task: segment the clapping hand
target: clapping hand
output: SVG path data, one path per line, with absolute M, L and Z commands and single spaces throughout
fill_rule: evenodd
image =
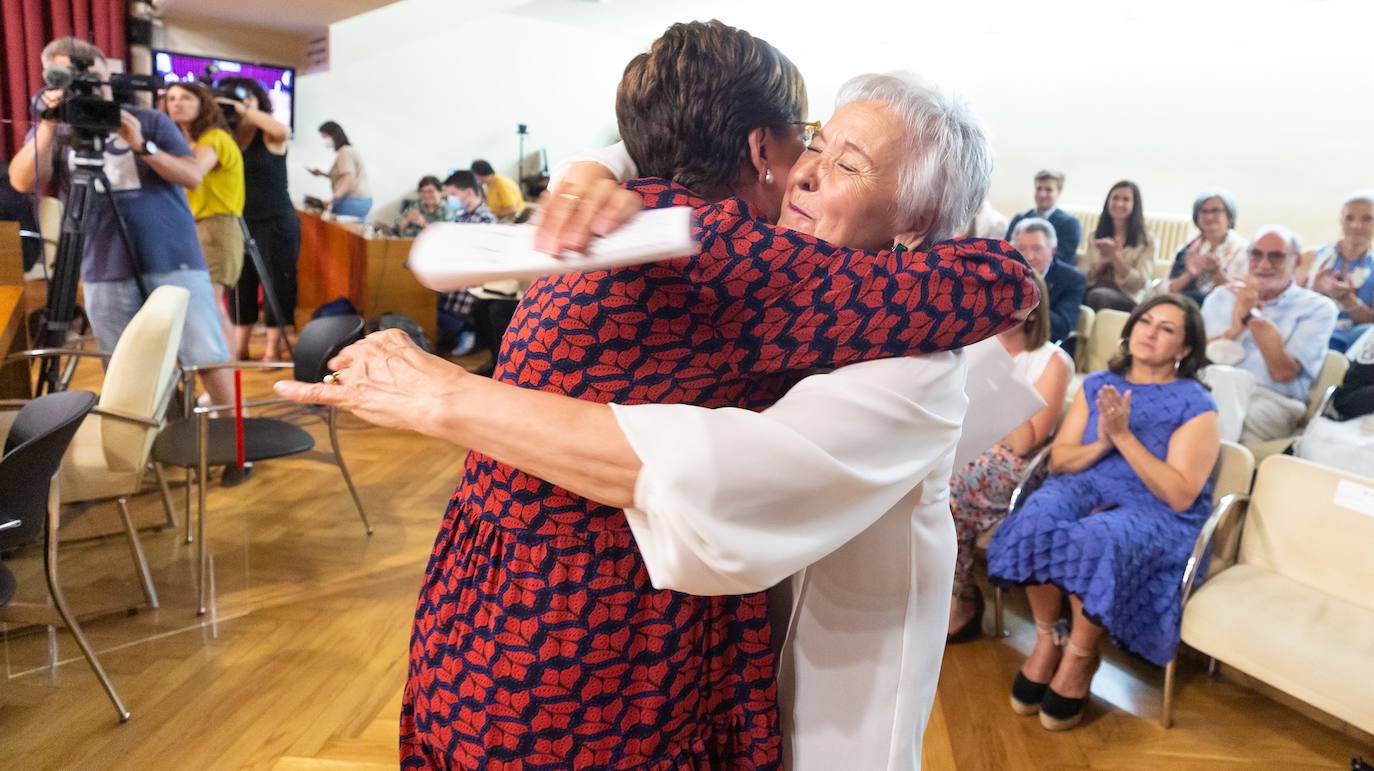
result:
M 1244 327 L 1243 321 L 1247 315 L 1251 314 L 1259 304 L 1258 299 L 1258 293 L 1253 279 L 1248 276 L 1231 282 L 1226 286 L 1235 296 L 1236 300 L 1233 308 L 1232 329 L 1239 329 Z
M 1348 278 L 1344 273 L 1337 271 L 1322 271 L 1316 276 L 1313 286 L 1313 290 L 1334 300 L 1339 304 L 1343 303 L 1351 296 L 1353 289 Z
M 1105 439 L 1110 442 L 1130 432 L 1129 426 L 1131 395 L 1129 390 L 1123 395 L 1110 385 L 1106 385 L 1099 391 L 1096 401 L 1099 416 L 1098 431 L 1100 440 Z

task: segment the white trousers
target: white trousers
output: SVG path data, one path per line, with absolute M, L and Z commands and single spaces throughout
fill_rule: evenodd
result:
M 1294 435 L 1307 410 L 1306 404 L 1257 385 L 1255 378 L 1250 372 L 1231 366 L 1214 364 L 1202 369 L 1200 379 L 1210 387 L 1218 408 L 1218 421 L 1221 439 L 1246 444 L 1280 439 Z

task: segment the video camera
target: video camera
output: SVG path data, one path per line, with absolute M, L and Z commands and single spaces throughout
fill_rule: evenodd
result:
M 121 104 L 132 104 L 137 91 L 157 92 L 158 80 L 152 76 L 117 74 L 111 75 L 108 81 L 102 81 L 98 73 L 90 71 L 94 64 L 93 59 L 73 56 L 69 67 L 49 67 L 43 72 L 47 89 L 62 89 L 67 93 L 58 107 L 42 110 L 41 117 L 45 119 L 56 118 L 74 129 L 79 137 L 104 137 L 121 127 Z M 116 99 L 105 99 L 100 91 L 103 85 L 109 85 Z
M 227 84 L 220 84 L 212 87 L 212 91 L 215 97 L 232 100 L 240 103 L 244 102 L 249 95 L 248 89 L 241 85 Z M 219 106 L 226 121 L 232 129 L 236 128 L 239 120 L 239 112 L 233 105 L 220 103 Z

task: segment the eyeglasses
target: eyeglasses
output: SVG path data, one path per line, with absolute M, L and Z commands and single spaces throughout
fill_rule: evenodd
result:
M 815 134 L 822 128 L 822 123 L 818 120 L 809 122 L 799 121 L 793 122 L 792 125 L 801 127 L 803 131 L 803 143 L 809 146 Z
M 1248 255 L 1251 262 L 1259 262 L 1266 259 L 1271 265 L 1280 265 L 1288 258 L 1288 253 L 1279 251 L 1272 251 L 1266 252 L 1256 249 L 1250 249 Z
M 1225 214 L 1227 210 L 1223 207 L 1203 207 L 1198 210 L 1199 215 Z

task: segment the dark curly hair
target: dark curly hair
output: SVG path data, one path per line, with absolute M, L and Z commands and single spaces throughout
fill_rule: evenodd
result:
M 1178 294 L 1167 294 L 1151 298 L 1141 303 L 1133 310 L 1123 328 L 1121 336 L 1122 350 L 1108 362 L 1108 368 L 1112 373 L 1125 376 L 1132 365 L 1132 357 L 1129 351 L 1129 340 L 1134 326 L 1146 312 L 1159 305 L 1171 304 L 1184 312 L 1184 345 L 1188 348 L 1188 352 L 1178 365 L 1177 374 L 1179 378 L 1197 379 L 1198 372 L 1210 363 L 1206 355 L 1207 338 L 1204 324 L 1199 307 L 1191 298 Z
M 652 44 L 649 52 L 634 57 L 627 66 L 617 91 L 616 109 L 619 132 L 641 175 L 670 179 L 705 197 L 715 199 L 729 195 L 748 156 L 748 133 L 760 127 L 783 133 L 806 115 L 807 102 L 803 78 L 794 64 L 770 44 L 744 31 L 713 21 L 674 24 Z

